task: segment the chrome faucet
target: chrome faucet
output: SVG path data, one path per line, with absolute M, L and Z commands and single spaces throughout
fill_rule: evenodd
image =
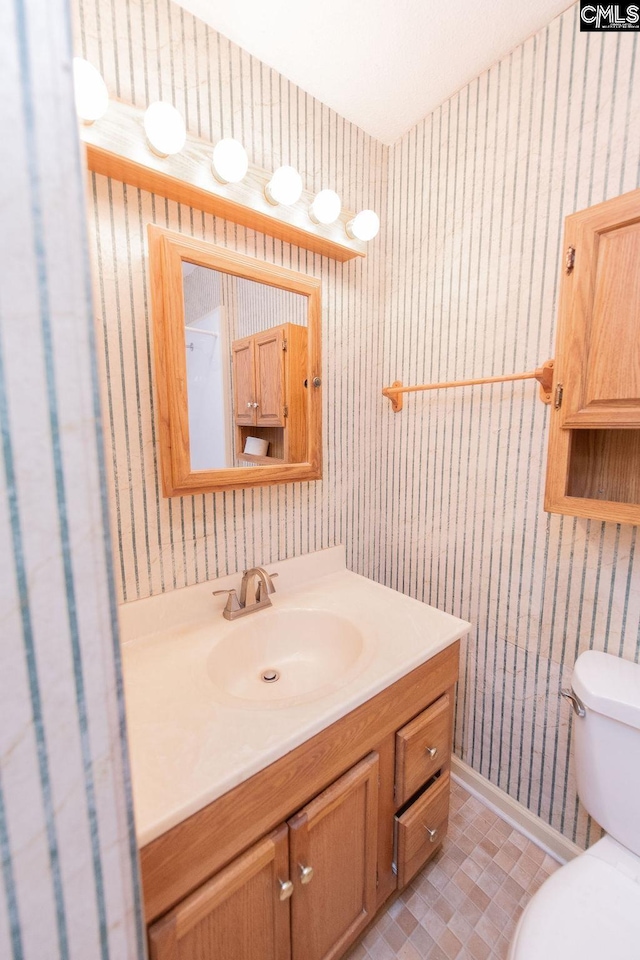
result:
M 269 574 L 263 567 L 254 567 L 244 572 L 241 584 L 239 599 L 235 589 L 214 591 L 214 595 L 228 594 L 227 602 L 223 611 L 224 619 L 232 620 L 246 615 L 255 611 L 272 605 L 270 595 L 276 591 L 273 582 L 273 578 L 278 577 L 277 573 Z

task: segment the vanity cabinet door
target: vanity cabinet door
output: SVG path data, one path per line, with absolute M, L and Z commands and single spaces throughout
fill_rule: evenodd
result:
M 288 883 L 289 878 L 287 828 L 283 825 L 236 860 L 149 928 L 150 960 L 272 960 L 290 960 L 290 905 Z
M 292 960 L 332 960 L 341 956 L 376 913 L 376 889 L 378 786 L 379 755 L 373 752 L 327 789 L 290 820 L 290 861 L 291 877 L 295 888 L 291 902 L 292 914 Z
M 253 338 L 247 338 L 243 340 L 234 341 L 232 349 L 233 355 L 233 376 L 234 410 L 235 422 L 239 425 L 256 425 L 256 404 L 254 370 L 254 343 Z

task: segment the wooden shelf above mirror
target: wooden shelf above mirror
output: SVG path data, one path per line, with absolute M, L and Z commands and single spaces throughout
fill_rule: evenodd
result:
M 80 137 L 86 148 L 86 159 L 89 170 L 225 219 L 253 230 L 341 262 L 366 255 L 366 244 L 346 236 L 345 226 L 356 214 L 343 210 L 337 222 L 331 225 L 314 224 L 307 214 L 314 195 L 305 191 L 297 203 L 289 207 L 272 205 L 264 197 L 264 188 L 272 176 L 269 172 L 250 164 L 247 175 L 241 183 L 223 185 L 214 178 L 211 167 L 212 143 L 188 134 L 184 148 L 177 154 L 164 158 L 155 155 L 147 145 L 143 125 L 144 111 L 122 101 L 110 101 L 106 114 L 92 125 L 81 126 Z

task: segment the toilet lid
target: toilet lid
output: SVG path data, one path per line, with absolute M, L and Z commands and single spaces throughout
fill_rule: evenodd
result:
M 523 913 L 512 944 L 510 960 L 622 960 L 640 960 L 640 883 L 622 863 L 617 867 L 596 856 L 585 854 L 578 857 L 551 876 L 534 896 Z

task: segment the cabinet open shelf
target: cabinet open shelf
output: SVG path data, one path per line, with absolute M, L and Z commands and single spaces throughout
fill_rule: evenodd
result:
M 287 462 L 286 460 L 278 457 L 254 455 L 252 454 L 242 452 L 237 455 L 237 459 L 243 462 L 265 465 L 274 464 L 283 464 Z
M 571 435 L 567 491 L 569 497 L 597 500 L 640 506 L 640 430 L 597 430 L 572 430 Z

